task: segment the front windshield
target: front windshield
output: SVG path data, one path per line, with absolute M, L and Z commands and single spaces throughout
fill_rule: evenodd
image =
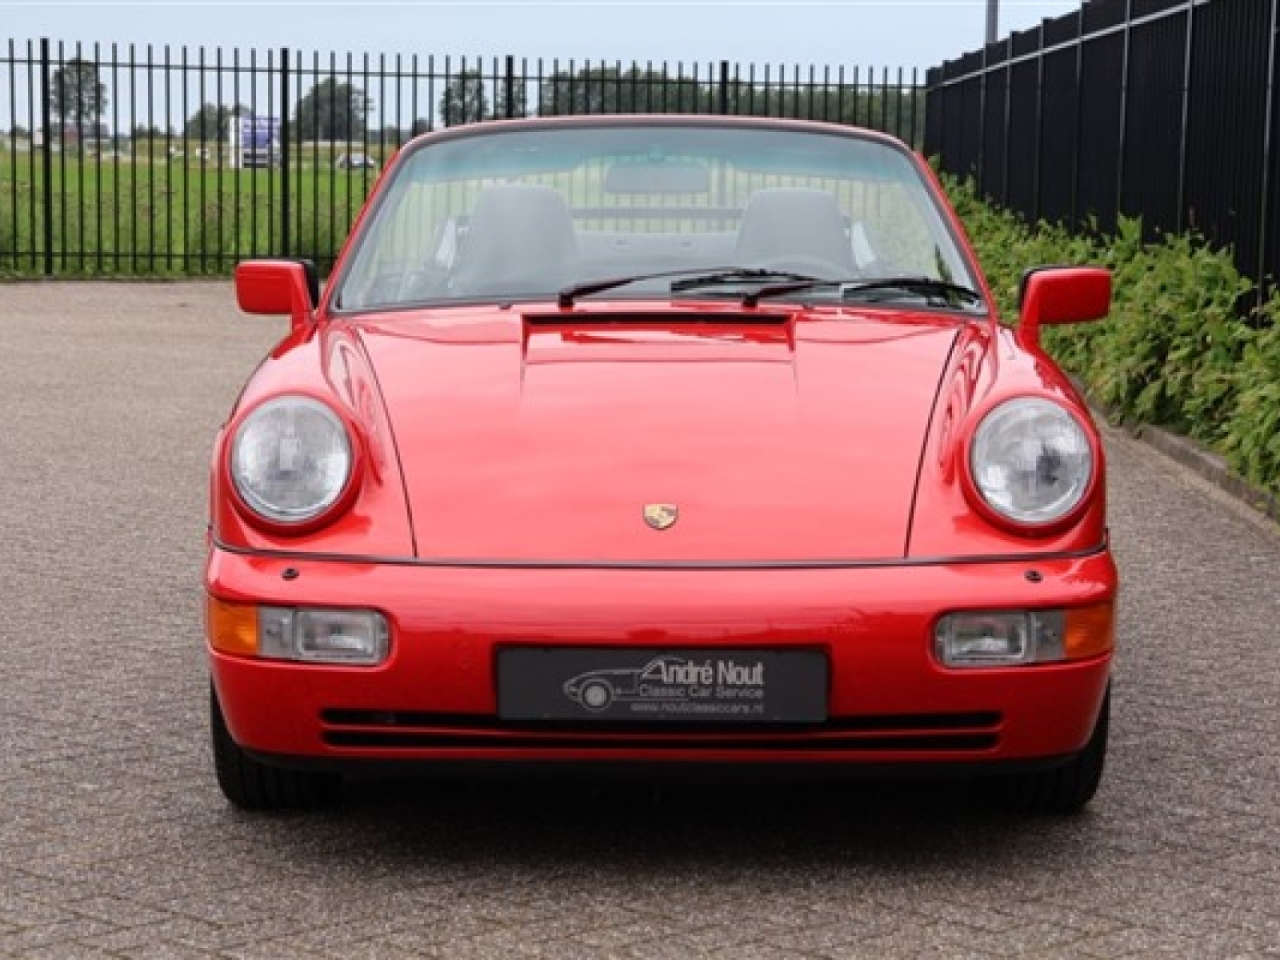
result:
M 384 309 L 423 303 L 542 300 L 573 286 L 609 278 L 639 277 L 669 271 L 718 273 L 732 268 L 850 281 L 895 277 L 926 278 L 972 287 L 976 284 L 924 181 L 907 154 L 874 138 L 773 126 L 689 125 L 573 125 L 475 132 L 417 147 L 399 166 L 359 240 L 333 303 L 340 310 Z M 672 291 L 670 277 L 631 282 L 611 291 L 610 297 L 650 297 Z M 681 298 L 741 295 L 730 276 L 722 283 L 677 285 Z M 817 286 L 788 294 L 794 299 L 821 300 L 842 296 L 841 287 Z M 920 292 L 904 289 L 900 296 L 936 305 Z

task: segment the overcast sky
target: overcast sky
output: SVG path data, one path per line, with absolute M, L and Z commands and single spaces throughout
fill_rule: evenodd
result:
M 741 63 L 927 68 L 982 46 L 988 0 L 733 0 L 561 0 L 555 3 L 526 0 L 447 2 L 432 0 L 257 2 L 253 0 L 140 0 L 136 2 L 0 0 L 0 44 L 12 39 L 24 50 L 27 39 L 182 46 L 288 48 L 304 52 L 491 57 L 509 54 L 524 58 L 677 62 L 730 60 Z M 1000 0 L 1000 36 L 1079 9 L 1079 0 Z

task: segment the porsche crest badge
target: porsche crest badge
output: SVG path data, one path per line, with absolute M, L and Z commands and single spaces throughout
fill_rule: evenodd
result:
M 672 504 L 645 504 L 643 511 L 643 516 L 646 523 L 655 530 L 667 530 L 677 521 L 679 514 L 678 506 Z

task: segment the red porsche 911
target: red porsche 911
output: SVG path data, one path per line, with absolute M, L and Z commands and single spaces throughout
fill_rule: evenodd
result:
M 1099 319 L 1110 307 L 1110 275 L 1096 268 L 1049 268 L 1026 274 L 1017 317 L 1004 325 L 962 229 L 925 162 L 893 138 L 847 127 L 764 119 L 666 116 L 549 119 L 479 124 L 418 137 L 389 163 L 321 295 L 307 263 L 249 260 L 236 269 L 237 300 L 246 313 L 289 315 L 291 331 L 251 377 L 214 444 L 206 578 L 212 736 L 218 782 L 230 802 L 249 809 L 304 805 L 330 797 L 343 774 L 390 764 L 541 763 L 986 773 L 1021 810 L 1067 813 L 1093 797 L 1105 762 L 1117 578 L 1106 527 L 1103 447 L 1084 403 L 1039 344 L 1042 325 Z

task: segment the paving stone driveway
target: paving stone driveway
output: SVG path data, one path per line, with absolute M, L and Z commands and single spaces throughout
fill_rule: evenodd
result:
M 697 787 L 411 781 L 359 785 L 342 808 L 317 815 L 254 817 L 230 810 L 213 785 L 206 735 L 199 587 L 208 442 L 243 378 L 283 324 L 238 316 L 227 283 L 0 285 L 0 835 L 0 954 L 29 957 L 736 957 L 1280 957 L 1280 535 L 1143 445 L 1110 433 L 1114 533 L 1125 582 L 1110 773 L 1091 811 L 1075 820 L 1006 822 L 939 786 Z

